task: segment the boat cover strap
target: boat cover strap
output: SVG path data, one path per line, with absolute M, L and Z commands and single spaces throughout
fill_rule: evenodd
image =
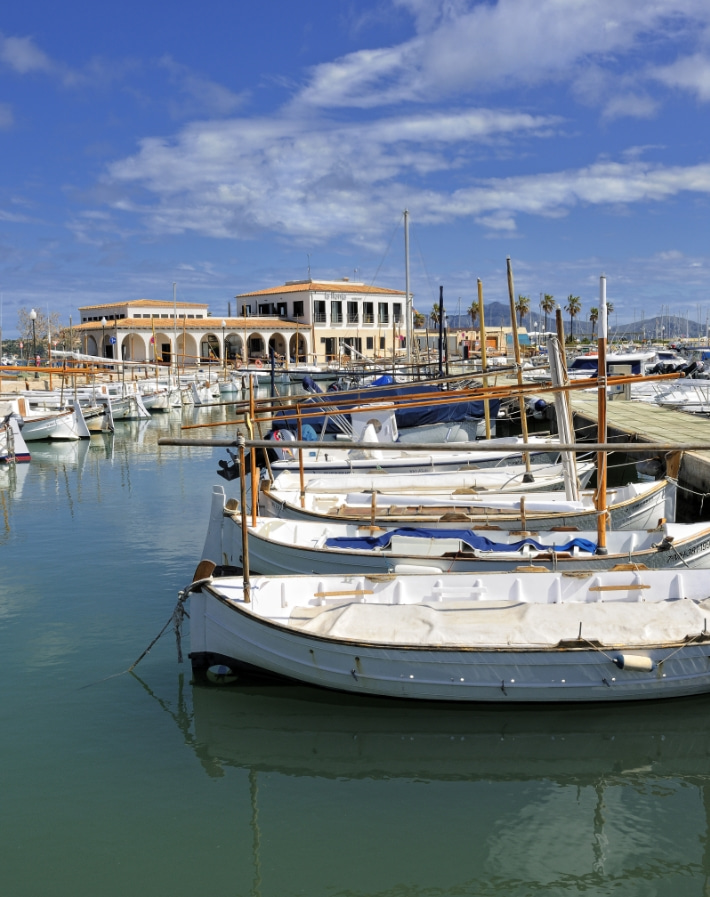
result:
M 469 529 L 443 529 L 412 527 L 401 527 L 376 535 L 356 537 L 331 537 L 326 540 L 326 547 L 331 548 L 361 549 L 375 549 L 388 547 L 393 536 L 403 536 L 427 539 L 458 539 L 475 550 L 484 551 L 515 552 L 528 545 L 542 551 L 570 552 L 575 546 L 583 551 L 593 553 L 598 548 L 596 543 L 584 538 L 573 538 L 561 544 L 547 545 L 529 537 L 513 542 L 496 542 Z

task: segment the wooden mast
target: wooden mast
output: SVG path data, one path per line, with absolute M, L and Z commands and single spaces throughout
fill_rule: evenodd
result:
M 520 349 L 519 345 L 514 293 L 513 277 L 511 259 L 507 256 L 507 273 L 511 319 L 512 337 L 518 385 L 522 388 L 523 384 Z M 522 433 L 524 443 L 528 443 L 529 439 L 524 395 L 520 392 L 519 397 L 519 403 Z M 534 478 L 531 472 L 530 455 L 529 451 L 523 453 L 526 470 L 524 481 L 529 482 Z
M 482 379 L 484 390 L 488 388 L 487 367 L 487 356 L 486 335 L 483 294 L 482 282 L 479 277 L 477 281 L 480 328 L 481 368 L 483 376 Z M 488 399 L 484 399 L 484 415 L 485 421 L 486 439 L 491 439 L 490 403 Z
M 607 381 L 606 358 L 607 331 L 606 278 L 603 274 L 600 278 L 600 290 L 598 328 L 598 371 L 597 375 L 598 393 L 598 443 L 603 444 L 607 442 Z M 596 495 L 597 515 L 597 554 L 607 554 L 606 539 L 606 529 L 608 513 L 607 508 L 607 469 L 608 453 L 600 450 L 597 454 L 597 491 Z

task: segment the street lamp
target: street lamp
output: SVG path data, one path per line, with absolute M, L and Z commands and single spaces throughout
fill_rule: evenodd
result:
M 36 324 L 37 312 L 33 309 L 31 309 L 29 316 L 32 322 L 32 342 L 33 362 L 36 368 L 37 366 L 36 343 Z M 35 371 L 35 378 L 39 378 L 38 371 Z
M 106 350 L 105 347 L 105 330 L 107 323 L 107 319 L 103 316 L 101 320 L 102 333 L 101 354 L 100 352 L 101 357 L 105 357 Z
M 224 375 L 225 380 L 226 378 L 227 365 L 226 346 L 225 334 L 226 326 L 226 321 L 223 319 L 221 323 L 223 340 L 222 341 L 223 367 Z

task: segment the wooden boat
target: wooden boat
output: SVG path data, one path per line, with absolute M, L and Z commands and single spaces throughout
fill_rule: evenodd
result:
M 8 397 L 0 405 L 5 414 L 11 413 L 17 416 L 24 441 L 29 442 L 48 440 L 73 440 L 89 438 L 90 434 L 83 417 L 79 404 L 75 401 L 71 407 L 44 407 L 38 402 L 33 402 L 21 396 L 16 398 Z
M 710 567 L 710 523 L 684 524 L 665 523 L 655 530 L 607 532 L 606 552 L 599 554 L 596 531 L 575 532 L 563 531 L 508 532 L 474 531 L 463 525 L 438 528 L 385 526 L 373 527 L 344 522 L 309 522 L 259 516 L 254 524 L 247 516 L 246 521 L 250 571 L 269 575 L 322 573 L 477 572 L 496 570 L 513 571 L 526 564 L 558 571 L 608 569 L 623 562 L 648 568 L 687 567 Z M 202 556 L 224 567 L 241 568 L 243 548 L 243 516 L 233 502 L 227 503 L 222 486 L 214 486 L 209 526 Z
M 346 520 L 363 525 L 449 525 L 462 522 L 470 528 L 493 527 L 507 530 L 532 528 L 538 531 L 562 527 L 590 530 L 596 526 L 597 510 L 593 490 L 583 490 L 578 500 L 569 500 L 561 493 L 480 493 L 472 495 L 444 494 L 412 497 L 381 494 L 374 492 L 347 493 L 307 492 L 301 497 L 299 490 L 279 490 L 277 478 L 273 486 L 263 482 L 259 496 L 259 506 L 261 515 L 301 520 L 324 521 Z M 648 483 L 633 483 L 605 491 L 611 530 L 655 528 L 661 519 L 675 520 L 676 483 L 672 478 Z
M 710 692 L 709 648 L 710 585 L 705 570 L 622 570 L 566 574 L 543 572 L 464 574 L 264 576 L 220 576 L 220 569 L 201 563 L 194 582 L 181 594 L 180 601 L 190 600 L 191 661 L 197 670 L 219 663 L 351 693 L 434 701 L 516 703 L 546 702 L 609 702 L 677 697 Z
M 565 487 L 565 472 L 561 464 L 541 464 L 532 465 L 530 474 L 525 465 L 508 465 L 499 467 L 467 468 L 456 471 L 444 471 L 401 473 L 375 468 L 367 471 L 342 474 L 334 473 L 327 475 L 304 471 L 303 486 L 306 492 L 319 493 L 376 492 L 384 494 L 406 493 L 410 502 L 418 495 L 454 493 L 462 495 L 484 492 L 523 492 L 558 491 Z M 277 474 L 274 481 L 275 487 L 286 492 L 301 491 L 301 476 L 297 473 L 287 470 Z M 594 463 L 589 461 L 577 463 L 578 481 L 582 487 L 586 486 L 594 472 Z
M 23 438 L 17 417 L 9 413 L 0 423 L 0 465 L 5 465 L 30 462 L 31 458 L 29 450 Z

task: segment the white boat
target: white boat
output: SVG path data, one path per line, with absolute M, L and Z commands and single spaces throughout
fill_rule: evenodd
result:
M 14 414 L 8 414 L 0 423 L 0 466 L 19 463 L 28 463 L 31 459 L 31 455 L 22 435 L 18 419 Z
M 522 533 L 477 531 L 453 524 L 445 528 L 383 526 L 373 527 L 347 522 L 310 522 L 259 516 L 255 523 L 231 503 L 227 504 L 223 487 L 214 486 L 209 526 L 202 556 L 224 567 L 241 568 L 243 549 L 243 526 L 246 519 L 250 571 L 268 575 L 324 573 L 456 572 L 513 571 L 526 564 L 559 571 L 608 569 L 620 564 L 633 564 L 639 567 L 710 567 L 710 523 L 683 524 L 665 523 L 655 530 L 614 531 L 606 534 L 606 553 L 598 553 L 598 535 L 596 531 L 533 531 Z
M 23 396 L 15 397 L 5 396 L 0 403 L 0 413 L 16 415 L 25 442 L 48 440 L 74 440 L 91 437 L 78 402 L 74 402 L 71 407 L 56 407 L 56 403 L 49 402 L 47 407 L 37 400 L 31 400 Z
M 678 697 L 710 691 L 709 648 L 710 586 L 706 570 L 624 570 L 568 574 L 537 572 L 470 574 L 431 574 L 249 577 L 211 576 L 208 565 L 200 565 L 194 582 L 180 595 L 180 603 L 190 599 L 191 660 L 196 670 L 219 663 L 278 675 L 301 682 L 352 693 L 433 701 L 517 703 L 546 702 L 608 702 Z
M 593 490 L 583 490 L 578 499 L 570 500 L 562 493 L 480 493 L 472 495 L 449 494 L 414 496 L 381 495 L 376 492 L 342 493 L 313 492 L 279 489 L 278 480 L 272 485 L 262 483 L 258 501 L 261 515 L 302 520 L 330 521 L 341 520 L 368 525 L 410 524 L 432 526 L 443 526 L 461 522 L 472 528 L 490 527 L 511 530 L 547 530 L 562 526 L 591 531 L 596 526 L 597 512 Z M 633 483 L 607 490 L 606 501 L 611 529 L 653 529 L 663 520 L 675 520 L 676 483 L 672 478 L 644 483 Z
M 392 413 L 378 414 L 375 408 L 368 415 L 352 415 L 354 428 L 353 441 L 373 446 L 377 443 L 390 443 L 389 449 L 374 447 L 350 448 L 339 447 L 338 442 L 314 442 L 313 447 L 301 450 L 290 448 L 288 443 L 295 439 L 289 430 L 274 430 L 271 468 L 275 475 L 286 470 L 297 471 L 301 467 L 310 473 L 331 475 L 378 469 L 401 473 L 459 471 L 520 463 L 525 449 L 532 463 L 548 464 L 557 461 L 560 452 L 548 447 L 558 441 L 549 437 L 533 436 L 526 441 L 519 437 L 504 437 L 487 440 L 488 451 L 473 447 L 429 452 L 406 448 L 392 449 L 391 443 L 397 443 L 398 434 Z M 499 451 L 490 451 L 491 446 L 499 447 Z M 372 424 L 373 419 L 378 424 L 379 430 Z
M 462 495 L 485 492 L 533 492 L 562 490 L 565 485 L 565 474 L 562 464 L 540 464 L 532 465 L 529 473 L 525 465 L 515 464 L 498 467 L 468 468 L 458 471 L 432 471 L 423 476 L 421 472 L 407 473 L 392 472 L 386 469 L 342 474 L 334 473 L 323 476 L 319 473 L 303 472 L 303 491 L 314 493 L 338 493 L 375 492 L 384 495 L 405 493 L 409 502 L 419 495 L 429 495 L 433 493 Z M 301 475 L 291 470 L 279 472 L 270 488 L 293 492 L 301 492 Z M 596 468 L 592 461 L 579 461 L 576 469 L 579 484 L 582 488 L 587 485 Z

